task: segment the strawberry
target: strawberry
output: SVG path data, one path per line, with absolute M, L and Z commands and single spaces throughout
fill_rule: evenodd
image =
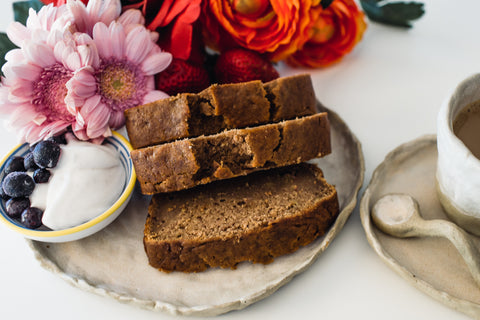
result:
M 176 58 L 173 58 L 171 64 L 163 71 L 156 76 L 156 88 L 170 95 L 186 92 L 195 93 L 199 92 L 208 87 L 210 83 L 208 73 L 206 69 L 202 67 L 194 65 L 184 60 Z
M 236 83 L 254 80 L 260 80 L 264 82 L 270 81 L 279 77 L 278 73 L 271 63 L 256 52 L 240 48 L 236 48 L 224 52 L 219 56 L 215 66 L 215 72 L 217 83 Z

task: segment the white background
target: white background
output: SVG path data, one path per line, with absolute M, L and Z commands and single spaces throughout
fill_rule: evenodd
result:
M 480 70 L 480 0 L 425 0 L 426 15 L 416 23 L 413 29 L 407 30 L 384 26 L 370 22 L 362 42 L 339 64 L 323 70 L 311 70 L 317 96 L 325 105 L 339 113 L 362 143 L 366 164 L 364 188 L 368 185 L 372 172 L 382 161 L 387 153 L 401 144 L 425 134 L 435 133 L 437 112 L 448 91 L 464 78 Z M 411 286 L 383 263 L 368 244 L 356 209 L 341 232 L 329 247 L 311 267 L 271 296 L 240 311 L 236 311 L 217 317 L 221 319 L 429 319 L 443 320 L 468 319 L 464 315 L 445 306 Z M 0 229 L 0 319 L 179 319 L 168 315 L 147 311 L 88 293 L 73 287 L 40 267 L 23 238 L 2 225 Z M 12 19 L 11 0 L 2 0 L 0 6 L 0 30 L 4 32 Z M 17 143 L 14 135 L 5 131 L 2 126 L 0 130 L 0 154 L 5 154 Z M 282 75 L 305 72 L 306 70 L 281 67 Z

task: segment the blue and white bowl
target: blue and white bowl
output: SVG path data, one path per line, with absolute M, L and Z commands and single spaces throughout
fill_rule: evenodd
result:
M 91 220 L 77 226 L 61 230 L 52 230 L 40 228 L 34 230 L 26 228 L 18 221 L 11 218 L 7 215 L 4 201 L 0 201 L 0 219 L 6 226 L 28 238 L 34 240 L 46 242 L 64 242 L 76 240 L 86 237 L 99 231 L 107 226 L 117 218 L 129 202 L 135 185 L 136 175 L 130 155 L 132 148 L 129 142 L 119 133 L 113 131 L 113 136 L 106 139 L 104 143 L 112 145 L 118 151 L 120 155 L 121 162 L 126 173 L 123 191 L 119 197 L 111 207 Z M 11 158 L 15 156 L 25 156 L 29 151 L 29 144 L 22 144 L 14 148 L 0 163 L 0 181 L 3 179 L 5 163 Z

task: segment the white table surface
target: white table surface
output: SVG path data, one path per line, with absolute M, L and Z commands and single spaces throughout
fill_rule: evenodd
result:
M 401 144 L 425 134 L 435 133 L 437 112 L 448 91 L 464 78 L 480 70 L 480 18 L 480 0 L 424 0 L 427 14 L 409 30 L 393 28 L 370 22 L 363 40 L 341 63 L 323 70 L 311 70 L 317 96 L 325 105 L 339 113 L 362 143 L 366 166 L 363 191 L 368 184 L 373 171 L 382 161 L 387 153 Z M 385 265 L 368 244 L 360 220 L 357 207 L 341 232 L 329 247 L 309 269 L 269 297 L 241 311 L 236 311 L 217 317 L 223 319 L 429 319 L 443 320 L 468 319 L 464 315 L 447 307 L 413 287 Z M 154 313 L 82 291 L 72 286 L 40 267 L 23 238 L 2 225 L 0 231 L 0 319 L 179 319 L 163 313 Z M 12 19 L 11 0 L 2 0 L 0 6 L 0 30 L 4 31 Z M 17 143 L 14 134 L 5 131 L 2 125 L 0 129 L 0 154 L 5 154 Z M 311 71 L 281 67 L 282 75 Z

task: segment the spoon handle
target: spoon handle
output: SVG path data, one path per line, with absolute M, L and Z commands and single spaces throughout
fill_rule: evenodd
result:
M 449 221 L 439 220 L 431 220 L 427 221 L 424 224 L 420 224 L 420 228 L 426 236 L 441 236 L 447 238 L 456 248 L 463 258 L 469 269 L 472 276 L 479 287 L 480 285 L 480 258 L 478 250 L 471 237 L 465 231 Z

